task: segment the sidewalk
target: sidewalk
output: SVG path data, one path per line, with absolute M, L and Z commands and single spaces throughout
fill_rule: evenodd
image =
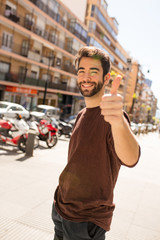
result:
M 34 152 L 34 156 L 30 158 L 26 159 L 23 154 L 9 147 L 0 147 L 0 227 L 0 240 L 53 240 L 53 226 L 51 218 L 51 209 L 54 191 L 57 185 L 59 175 L 66 163 L 68 144 L 67 140 L 60 140 L 55 148 L 49 149 L 42 147 Z M 108 240 L 159 240 L 160 238 L 160 159 L 160 138 L 157 133 L 150 133 L 146 136 L 142 136 L 138 137 L 142 150 L 140 161 L 136 167 L 132 169 L 124 167 L 121 168 L 119 178 L 116 186 L 114 199 L 116 206 L 110 232 L 106 234 Z
M 135 168 L 131 169 L 125 167 L 121 168 L 119 178 L 116 186 L 115 193 L 115 198 L 116 208 L 113 219 L 111 230 L 108 235 L 108 240 L 160 240 L 160 172 L 160 136 L 156 133 L 150 133 L 146 136 L 140 136 L 138 139 L 141 146 L 141 156 L 140 160 L 138 164 Z

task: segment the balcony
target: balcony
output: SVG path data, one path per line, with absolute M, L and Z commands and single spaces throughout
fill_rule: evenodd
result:
M 37 62 L 42 63 L 42 62 L 46 65 L 48 65 L 49 61 L 49 57 L 42 54 L 43 55 L 41 55 L 33 50 L 35 49 L 30 49 L 30 48 L 26 46 L 25 48 L 24 46 L 14 43 L 16 42 L 12 42 L 11 47 L 10 44 L 7 48 L 6 44 L 3 43 L 3 38 L 0 38 L 0 48 L 5 50 L 5 51 L 14 53 L 18 55 L 22 56 L 26 58 L 26 63 L 28 58 L 29 59 L 30 59 Z M 55 58 L 53 63 L 52 66 L 52 67 L 59 68 L 60 69 L 69 73 L 74 74 L 76 75 L 76 71 L 73 65 L 72 64 L 68 65 L 65 64 L 65 62 L 63 62 L 57 67 L 57 63 L 56 62 L 57 58 Z M 77 53 L 71 47 L 69 51 L 75 54 Z M 43 53 L 43 48 L 42 51 Z
M 87 43 L 87 36 L 85 37 L 77 32 L 74 28 L 67 24 L 67 22 L 63 20 L 63 18 L 58 14 L 60 13 L 56 13 L 48 7 L 48 5 L 43 3 L 41 0 L 28 0 L 34 4 L 48 15 L 54 20 L 62 26 L 66 28 L 66 29 L 72 33 L 85 43 Z M 72 15 L 71 18 L 73 18 Z
M 18 17 L 18 21 L 16 23 L 30 31 L 43 38 L 49 42 L 55 45 L 60 48 L 65 50 L 69 53 L 70 53 L 75 56 L 77 52 L 77 50 L 76 50 L 71 47 L 72 48 L 65 47 L 65 40 L 63 41 L 59 40 L 57 34 L 53 35 L 54 34 L 50 31 L 47 31 L 42 29 L 35 24 L 34 21 L 30 20 L 29 20 L 25 17 L 20 15 Z M 6 17 L 5 9 L 5 5 L 3 5 L 1 9 L 0 7 L 0 14 L 11 20 L 8 16 L 8 14 Z
M 4 16 L 16 23 L 18 23 L 20 19 L 19 15 L 18 17 L 13 11 L 12 13 L 12 9 L 5 9 Z
M 20 84 L 24 84 L 26 85 L 40 87 L 45 88 L 45 80 L 40 79 L 36 79 L 29 77 L 31 76 L 20 75 L 16 73 L 11 72 L 7 73 L 0 72 L 0 81 L 4 81 L 5 84 L 6 80 L 8 82 L 12 82 Z M 79 93 L 79 91 L 77 87 L 73 88 L 75 87 L 66 86 L 68 85 L 65 83 L 55 83 L 51 81 L 49 81 L 48 84 L 48 89 L 60 90 L 67 91 L 75 93 Z

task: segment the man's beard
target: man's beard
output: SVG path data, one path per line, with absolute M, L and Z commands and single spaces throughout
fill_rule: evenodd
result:
M 99 82 L 98 83 L 98 84 L 94 82 L 89 82 L 90 83 L 95 86 L 93 88 L 92 90 L 88 90 L 88 89 L 83 90 L 81 86 L 83 84 L 88 82 L 81 82 L 82 83 L 77 84 L 79 89 L 81 93 L 84 97 L 91 97 L 98 93 L 102 88 L 104 84 L 105 83 Z

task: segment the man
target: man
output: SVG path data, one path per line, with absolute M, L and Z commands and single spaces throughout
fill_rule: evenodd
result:
M 55 225 L 55 235 L 54 240 L 87 240 L 91 239 L 98 240 L 104 240 L 106 231 L 109 231 L 113 213 L 115 207 L 113 203 L 113 192 L 121 165 L 125 165 L 132 168 L 137 162 L 139 158 L 139 146 L 130 128 L 128 120 L 127 114 L 123 112 L 123 100 L 121 96 L 116 93 L 120 83 L 121 78 L 119 75 L 113 82 L 110 94 L 104 95 L 105 86 L 109 83 L 110 75 L 110 60 L 108 55 L 103 51 L 94 47 L 84 47 L 79 50 L 76 60 L 78 70 L 78 76 L 77 83 L 80 90 L 85 99 L 86 107 L 78 114 L 73 132 L 70 141 L 68 156 L 68 163 L 59 178 L 59 185 L 56 190 L 52 213 L 52 217 Z

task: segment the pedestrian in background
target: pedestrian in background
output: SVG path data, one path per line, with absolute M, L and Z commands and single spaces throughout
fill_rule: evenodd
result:
M 78 75 L 77 82 L 79 89 L 85 100 L 86 108 L 80 111 L 77 117 L 76 121 L 70 141 L 68 153 L 68 162 L 61 174 L 59 178 L 59 184 L 55 192 L 54 201 L 52 212 L 52 216 L 55 226 L 55 233 L 54 240 L 87 240 L 91 239 L 98 240 L 105 240 L 105 234 L 110 228 L 112 217 L 115 206 L 113 202 L 113 192 L 121 165 L 131 167 L 135 166 L 138 161 L 140 154 L 140 147 L 135 137 L 130 128 L 128 116 L 123 110 L 123 97 L 116 93 L 120 83 L 121 77 L 117 76 L 113 82 L 110 94 L 104 95 L 105 87 L 109 82 L 110 78 L 110 57 L 103 51 L 94 47 L 84 47 L 79 50 L 76 58 L 77 74 Z

